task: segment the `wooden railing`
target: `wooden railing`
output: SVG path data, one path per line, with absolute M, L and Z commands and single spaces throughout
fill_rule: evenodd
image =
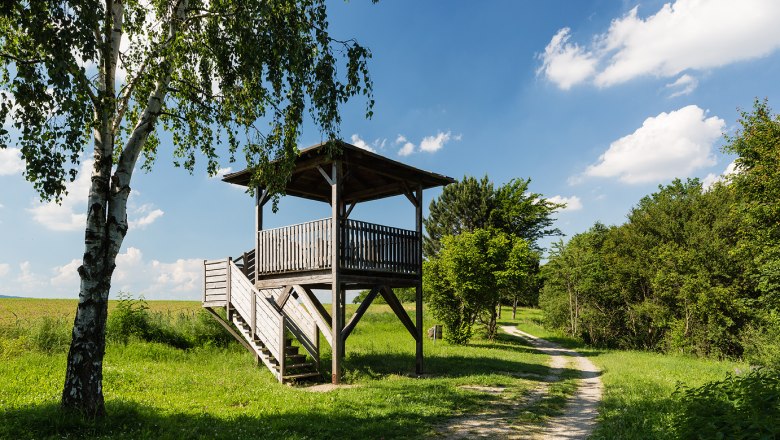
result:
M 353 220 L 346 220 L 344 228 L 341 229 L 342 241 L 341 263 L 343 268 L 350 269 L 378 271 L 407 274 L 413 274 L 417 273 L 421 257 L 417 233 L 413 231 Z
M 230 284 L 231 288 L 230 301 L 237 311 L 250 326 L 251 335 L 257 335 L 275 359 L 280 360 L 283 355 L 283 333 L 280 329 L 283 325 L 283 317 L 275 307 L 272 301 L 260 293 L 250 281 L 244 276 L 242 271 L 231 261 L 230 266 Z
M 331 252 L 331 219 L 325 219 L 281 228 L 258 231 L 258 251 L 256 261 L 256 267 L 259 274 L 280 273 L 331 268 L 330 256 Z
M 238 257 L 233 259 L 234 263 L 239 267 L 246 277 L 250 280 L 255 280 L 255 249 L 252 249 L 246 252 L 245 252 Z
M 340 243 L 339 258 L 341 267 L 345 269 L 387 272 L 405 274 L 417 274 L 422 257 L 418 234 L 413 231 L 348 219 L 343 222 L 339 232 Z M 260 275 L 315 270 L 330 269 L 332 250 L 331 230 L 332 220 L 328 218 L 306 223 L 258 232 L 258 251 L 255 261 L 255 269 Z

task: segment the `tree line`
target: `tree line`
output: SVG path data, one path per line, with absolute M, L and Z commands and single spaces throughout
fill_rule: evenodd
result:
M 756 100 L 752 112 L 742 112 L 737 133 L 726 137 L 725 152 L 736 154 L 735 172 L 709 187 L 704 187 L 698 179 L 676 180 L 642 199 L 628 214 L 627 222 L 616 227 L 597 223 L 587 231 L 555 244 L 541 272 L 543 284 L 539 299 L 547 324 L 596 346 L 678 352 L 717 357 L 743 357 L 755 364 L 780 365 L 780 189 L 780 117 L 773 115 L 767 102 Z

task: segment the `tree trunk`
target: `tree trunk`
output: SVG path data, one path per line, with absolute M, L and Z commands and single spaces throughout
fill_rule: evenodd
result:
M 106 37 L 112 44 L 106 45 L 100 72 L 101 99 L 95 110 L 95 118 L 98 124 L 95 134 L 95 160 L 89 198 L 83 262 L 79 270 L 81 281 L 79 300 L 68 357 L 65 381 L 61 403 L 64 408 L 76 409 L 88 417 L 100 417 L 105 414 L 104 399 L 102 391 L 102 365 L 105 352 L 105 335 L 107 316 L 107 305 L 112 274 L 115 268 L 116 258 L 127 232 L 127 203 L 133 171 L 143 146 L 156 124 L 171 81 L 172 65 L 169 60 L 163 60 L 161 73 L 143 111 L 119 156 L 113 177 L 112 172 L 115 135 L 121 121 L 114 122 L 117 111 L 115 95 L 115 77 L 124 11 L 122 1 L 107 0 L 107 15 Z M 169 42 L 175 39 L 188 6 L 188 0 L 179 0 L 175 7 L 175 18 L 168 23 Z
M 516 319 L 516 315 L 517 309 L 518 299 L 516 295 L 513 302 L 512 315 L 512 319 L 514 320 Z

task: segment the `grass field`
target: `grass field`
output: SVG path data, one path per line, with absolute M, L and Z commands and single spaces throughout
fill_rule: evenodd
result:
M 0 299 L 0 438 L 270 438 L 293 439 L 350 438 L 424 438 L 436 435 L 436 427 L 454 416 L 480 411 L 501 397 L 460 388 L 464 385 L 506 386 L 505 396 L 521 397 L 540 383 L 511 375 L 518 372 L 546 375 L 548 357 L 533 350 L 520 339 L 503 334 L 494 342 L 477 338 L 465 347 L 440 342 L 425 342 L 426 378 L 414 378 L 414 344 L 412 338 L 386 305 L 373 305 L 346 342 L 345 381 L 357 386 L 324 393 L 313 393 L 301 388 L 279 385 L 268 371 L 255 365 L 251 355 L 236 343 L 226 346 L 198 346 L 185 350 L 154 342 L 109 343 L 104 366 L 104 389 L 109 417 L 95 425 L 60 413 L 58 405 L 65 367 L 66 340 L 51 338 L 52 350 L 44 350 L 49 338 L 20 351 L 25 333 L 8 329 L 49 321 L 38 333 L 67 335 L 76 303 L 62 300 Z M 649 353 L 587 349 L 540 326 L 540 311 L 524 308 L 516 320 L 509 319 L 505 309 L 503 324 L 516 324 L 525 331 L 580 350 L 602 368 L 605 394 L 594 438 L 671 438 L 670 423 L 675 403 L 671 395 L 679 381 L 693 387 L 745 365 Z M 518 422 L 540 422 L 559 411 L 566 396 L 572 393 L 571 375 L 563 374 L 563 381 L 550 387 L 554 395 L 518 415 Z M 149 309 L 166 316 L 199 317 L 199 302 L 149 301 Z M 323 351 L 324 374 L 327 378 L 330 353 Z M 435 323 L 426 316 L 426 328 Z
M 135 341 L 128 344 L 108 344 L 104 369 L 104 389 L 109 417 L 97 426 L 61 415 L 58 406 L 65 365 L 65 350 L 47 354 L 39 351 L 17 352 L 5 357 L 0 365 L 0 438 L 287 438 L 420 438 L 432 435 L 436 425 L 450 417 L 478 410 L 497 396 L 461 389 L 461 385 L 507 386 L 507 392 L 521 395 L 536 385 L 536 381 L 510 376 L 510 372 L 525 371 L 545 375 L 547 356 L 537 353 L 514 338 L 503 338 L 495 343 L 479 339 L 466 348 L 439 342 L 425 346 L 427 379 L 414 378 L 414 341 L 387 306 L 375 305 L 368 312 L 347 341 L 345 381 L 358 386 L 326 393 L 313 393 L 299 388 L 279 385 L 267 370 L 255 366 L 252 356 L 235 343 L 228 348 L 208 347 L 180 350 L 163 344 Z M 17 316 L 27 313 L 16 325 L 34 321 L 33 314 L 40 310 L 61 310 L 59 301 L 0 300 L 0 305 Z M 329 366 L 329 354 L 323 352 L 323 366 Z M 151 309 L 165 309 L 150 301 Z

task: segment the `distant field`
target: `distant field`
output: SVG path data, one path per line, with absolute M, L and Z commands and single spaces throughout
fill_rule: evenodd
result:
M 18 320 L 27 321 L 45 316 L 58 319 L 73 319 L 75 315 L 77 300 L 65 299 L 6 298 L 0 298 L 0 324 L 12 323 Z M 200 302 L 194 301 L 155 301 L 146 302 L 151 311 L 168 311 L 176 313 L 182 311 L 195 311 L 201 308 Z M 109 300 L 109 313 L 116 305 L 118 300 Z

